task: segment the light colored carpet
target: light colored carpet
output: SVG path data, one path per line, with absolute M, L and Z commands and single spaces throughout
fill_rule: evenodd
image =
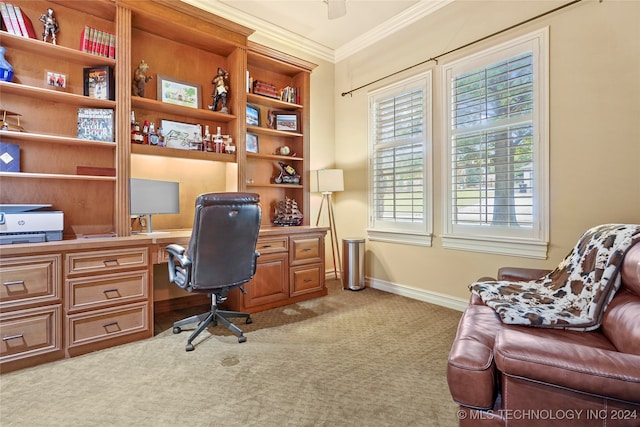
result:
M 457 426 L 456 409 L 448 390 L 445 375 L 447 356 L 461 314 L 456 311 L 368 288 L 358 292 L 340 290 L 337 281 L 329 281 L 330 292 L 327 297 L 254 314 L 251 326 L 238 322 L 248 340 L 240 345 L 234 335 L 221 326 L 204 331 L 196 341 L 196 351 L 186 352 L 184 347 L 189 329 L 176 336 L 168 329 L 149 339 L 0 376 L 0 426 L 13 426 Z

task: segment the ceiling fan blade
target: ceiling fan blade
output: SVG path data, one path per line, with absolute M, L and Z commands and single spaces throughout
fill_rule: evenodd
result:
M 333 20 L 331 19 L 336 19 L 346 15 L 346 0 L 325 0 L 328 5 L 328 19 Z

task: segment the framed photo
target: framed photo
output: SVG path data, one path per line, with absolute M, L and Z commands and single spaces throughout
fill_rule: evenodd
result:
M 51 71 L 45 71 L 45 84 L 48 88 L 57 89 L 65 89 L 67 84 L 67 76 L 64 74 Z
M 299 112 L 293 111 L 273 111 L 274 125 L 274 129 L 284 131 L 299 132 Z
M 246 124 L 250 126 L 260 126 L 260 111 L 259 107 L 251 104 L 247 104 L 246 109 Z
M 179 80 L 162 75 L 157 75 L 157 100 L 166 103 L 188 107 L 197 109 L 201 108 L 201 86 L 198 84 Z
M 190 148 L 190 143 L 194 138 L 194 136 L 202 136 L 202 129 L 200 124 L 193 124 L 161 119 L 160 123 L 165 141 L 165 146 L 171 148 L 189 150 Z
M 107 100 L 115 100 L 115 84 L 113 70 L 108 66 L 103 66 L 99 67 L 83 68 L 84 86 L 84 95 L 93 98 Z
M 246 136 L 246 152 L 253 153 L 258 153 L 258 136 L 255 134 L 251 133 L 247 133 Z

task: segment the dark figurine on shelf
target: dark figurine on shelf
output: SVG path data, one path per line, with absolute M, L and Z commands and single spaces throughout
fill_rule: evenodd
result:
M 46 42 L 49 36 L 50 36 L 54 45 L 56 44 L 56 34 L 59 30 L 59 26 L 55 17 L 53 9 L 48 8 L 46 14 L 42 14 L 39 20 L 41 22 L 44 24 L 43 33 L 43 41 Z
M 214 91 L 212 95 L 213 99 L 213 104 L 208 107 L 212 111 L 216 111 L 219 101 L 222 101 L 222 107 L 219 112 L 227 114 L 229 113 L 227 106 L 227 97 L 229 90 L 229 85 L 228 81 L 229 77 L 229 73 L 224 69 L 222 67 L 218 67 L 217 71 L 217 75 L 213 78 L 212 83 L 214 86 Z
M 279 175 L 275 179 L 275 184 L 300 184 L 300 176 L 293 167 L 289 165 L 282 162 L 277 162 L 281 168 Z
M 142 59 L 138 66 L 134 72 L 132 83 L 132 95 L 137 96 L 144 97 L 145 84 L 149 82 L 154 77 L 146 75 L 149 70 L 149 65 Z
M 276 205 L 274 215 L 274 224 L 278 226 L 298 226 L 302 224 L 303 220 L 303 214 L 299 209 L 296 201 L 287 197 L 286 196 L 285 201 L 281 201 Z

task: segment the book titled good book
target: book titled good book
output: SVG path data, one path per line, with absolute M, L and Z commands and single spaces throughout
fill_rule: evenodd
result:
M 108 66 L 84 68 L 84 95 L 94 98 L 108 100 L 115 100 L 115 84 L 112 69 Z
M 114 109 L 78 108 L 78 115 L 77 125 L 78 133 L 78 138 L 90 140 L 110 142 L 114 142 Z

